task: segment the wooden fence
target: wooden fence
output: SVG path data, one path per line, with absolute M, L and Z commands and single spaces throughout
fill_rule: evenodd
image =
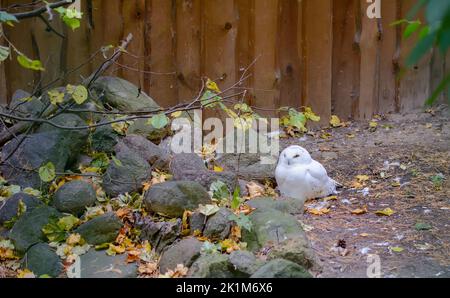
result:
M 390 23 L 404 17 L 416 0 L 382 0 L 382 19 L 369 19 L 365 13 L 370 3 L 364 0 L 112 0 L 82 0 L 81 5 L 84 16 L 81 28 L 73 32 L 55 18 L 51 26 L 66 37 L 62 38 L 49 30 L 40 19 L 27 19 L 6 32 L 9 39 L 22 51 L 31 57 L 41 59 L 47 71 L 41 73 L 24 70 L 13 60 L 0 67 L 0 97 L 9 98 L 14 90 L 21 88 L 30 90 L 79 67 L 78 71 L 67 76 L 67 82 L 77 82 L 96 68 L 103 59 L 102 55 L 91 56 L 103 46 L 116 44 L 130 32 L 134 38 L 128 49 L 129 54 L 125 54 L 111 72 L 137 84 L 163 106 L 170 106 L 194 97 L 199 90 L 202 75 L 216 80 L 222 89 L 236 82 L 246 67 L 257 59 L 250 71 L 251 76 L 245 84 L 249 89 L 247 101 L 254 106 L 268 110 L 286 106 L 310 106 L 326 120 L 333 113 L 345 119 L 370 118 L 373 114 L 408 110 L 420 106 L 450 67 L 450 54 L 447 59 L 436 52 L 432 53 L 399 81 L 397 77 L 407 53 L 414 46 L 414 40 L 403 40 L 401 28 L 391 27 Z M 1 0 L 3 8 L 21 0 Z

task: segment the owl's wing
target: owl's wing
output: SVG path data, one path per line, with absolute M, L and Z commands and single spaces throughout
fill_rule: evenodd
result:
M 288 177 L 288 172 L 289 172 L 284 166 L 280 165 L 279 164 L 276 168 L 275 175 L 276 180 L 279 187 L 281 187 L 283 186 L 285 182 L 287 177 Z
M 307 171 L 313 178 L 314 178 L 324 183 L 327 183 L 329 179 L 326 169 L 323 166 L 323 165 L 318 162 L 314 160 L 313 160 L 309 166 L 308 164 Z

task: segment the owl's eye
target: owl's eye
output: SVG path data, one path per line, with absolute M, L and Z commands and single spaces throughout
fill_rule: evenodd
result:
M 294 159 L 300 157 L 300 155 L 298 154 L 293 157 Z

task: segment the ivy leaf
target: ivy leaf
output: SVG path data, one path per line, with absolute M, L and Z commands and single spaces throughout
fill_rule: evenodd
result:
M 4 61 L 5 60 L 9 57 L 10 52 L 10 48 L 9 47 L 1 46 L 0 47 L 0 62 Z
M 40 167 L 39 170 L 39 175 L 40 179 L 44 182 L 50 182 L 54 180 L 56 176 L 55 169 L 55 167 L 52 162 L 49 162 L 45 165 Z
M 72 96 L 72 97 L 76 103 L 80 105 L 86 101 L 88 97 L 88 92 L 86 88 L 82 85 L 77 85 L 73 91 Z
M 160 113 L 150 118 L 149 122 L 154 128 L 159 129 L 163 128 L 169 123 L 169 119 L 168 118 L 164 113 Z
M 200 203 L 198 210 L 199 212 L 207 217 L 212 215 L 218 212 L 221 209 L 216 205 L 211 204 L 201 205 Z
M 249 231 L 249 233 L 252 229 L 252 223 L 249 218 L 249 217 L 241 213 L 241 214 L 238 215 L 234 214 L 230 215 L 228 218 L 233 221 L 241 228 L 243 228 Z
M 41 61 L 37 60 L 33 60 L 29 58 L 22 54 L 21 54 L 17 56 L 17 60 L 21 66 L 27 69 L 29 69 L 38 71 L 42 71 L 46 70 L 42 67 L 42 65 Z

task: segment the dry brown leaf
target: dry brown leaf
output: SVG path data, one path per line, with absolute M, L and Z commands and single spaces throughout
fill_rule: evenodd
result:
M 248 189 L 249 197 L 252 198 L 258 197 L 264 195 L 264 187 L 254 182 L 251 182 L 246 185 L 247 191 Z

